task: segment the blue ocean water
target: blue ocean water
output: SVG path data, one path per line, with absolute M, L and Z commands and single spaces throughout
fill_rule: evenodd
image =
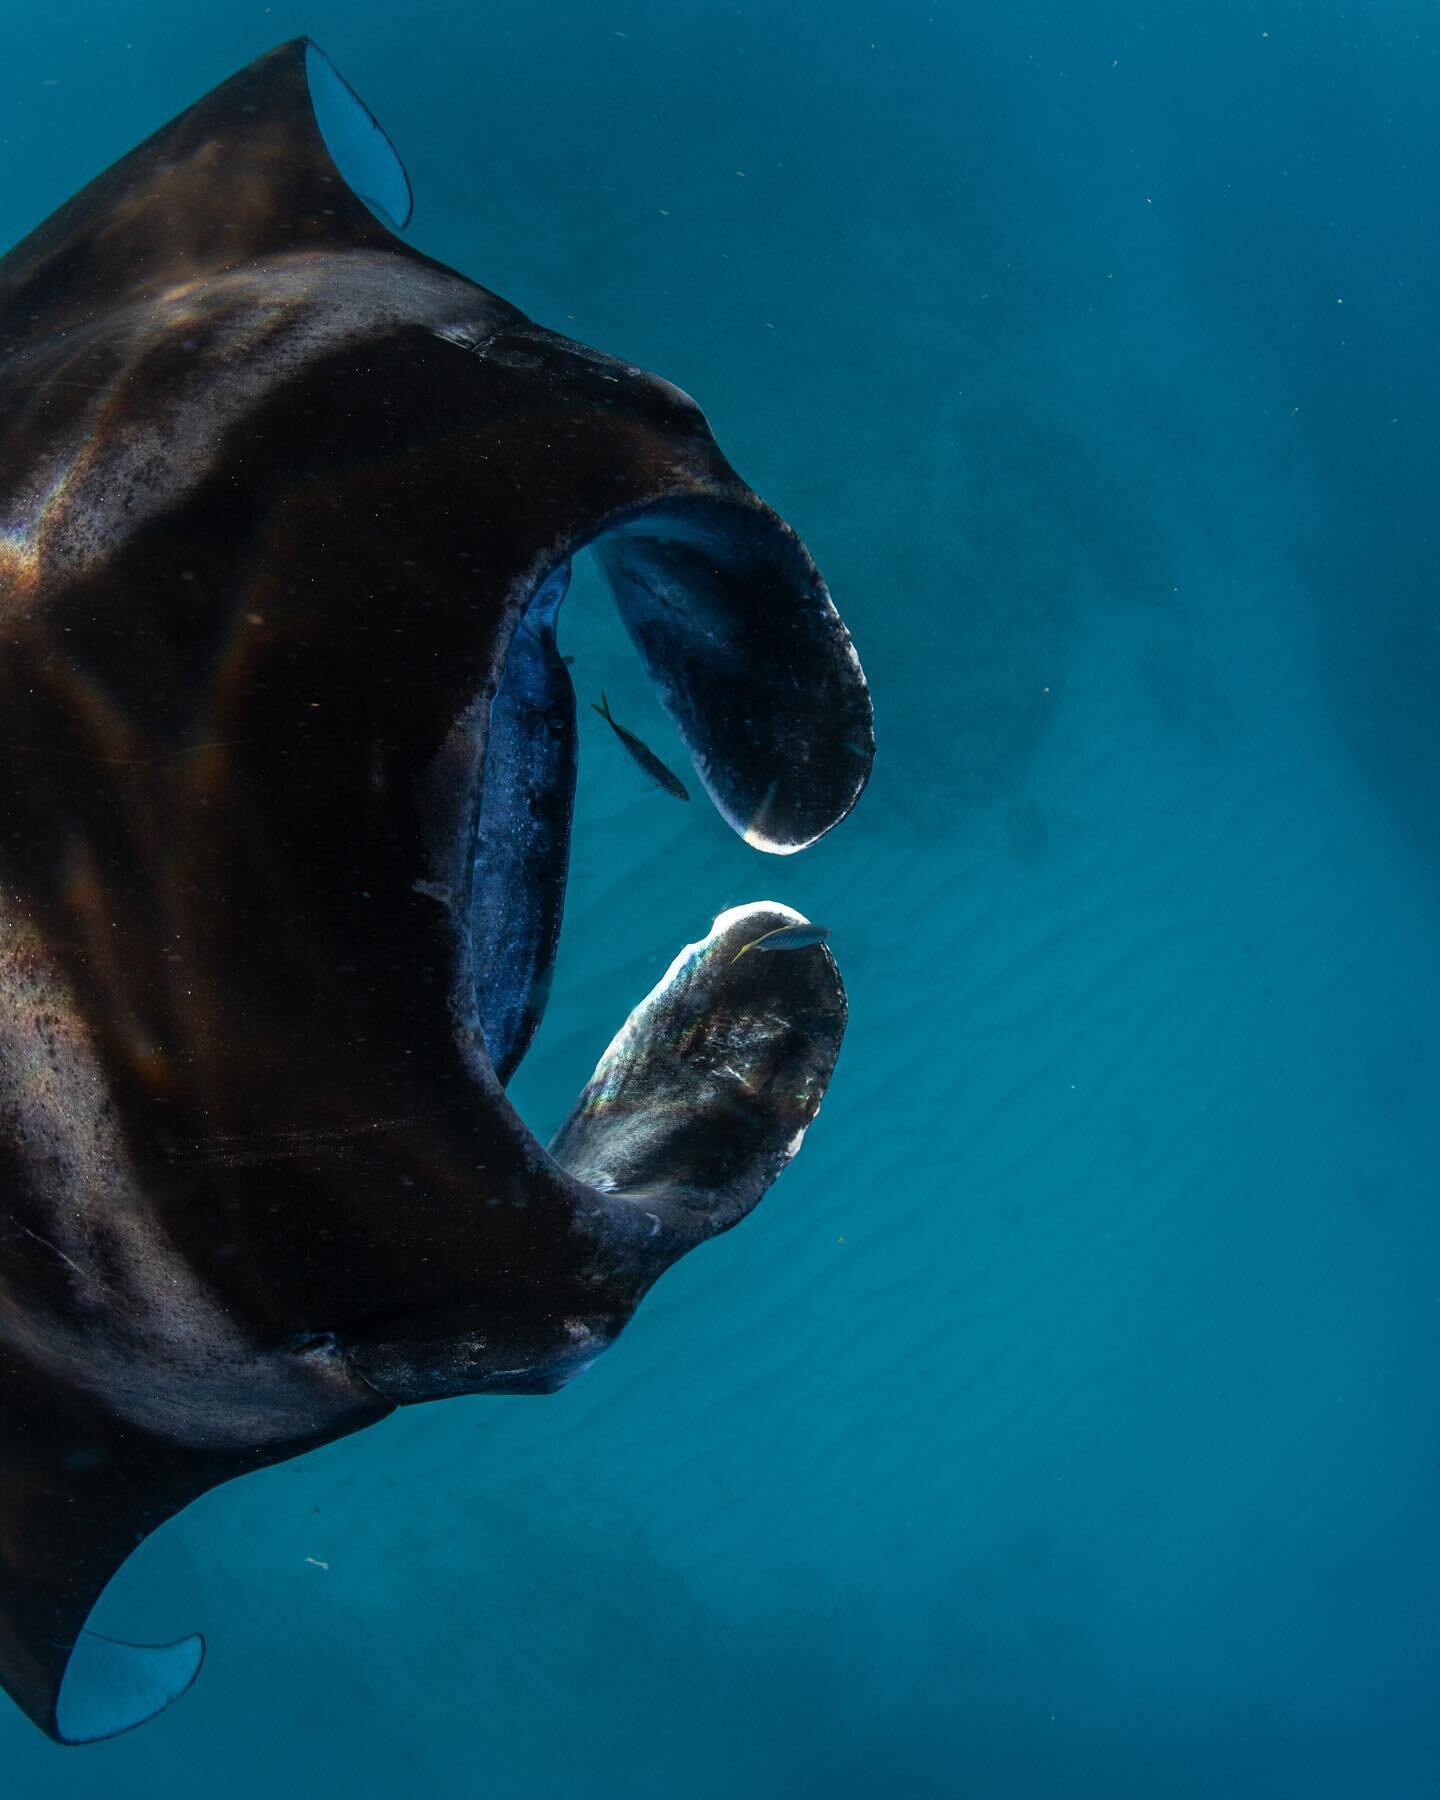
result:
M 626 1011 L 723 905 L 775 897 L 829 923 L 853 1010 L 839 1072 L 801 1155 L 749 1222 L 669 1274 L 614 1351 L 557 1398 L 448 1401 L 209 1495 L 143 1546 L 102 1603 L 98 1625 L 153 1640 L 203 1628 L 211 1655 L 197 1689 L 163 1720 L 105 1746 L 62 1752 L 0 1708 L 0 1792 L 30 1800 L 310 1799 L 868 1795 L 1036 1800 L 1215 1795 L 1403 1800 L 1439 1789 L 1440 1194 L 1440 741 L 1436 497 L 1440 19 L 1416 0 L 933 5 L 534 0 L 520 8 L 59 1 L 11 15 L 0 79 L 0 240 L 8 244 L 147 132 L 273 42 L 312 33 L 391 131 L 417 193 L 410 238 L 557 328 L 664 373 L 698 398 L 735 465 L 800 530 L 829 579 L 873 684 L 880 751 L 872 787 L 849 822 L 798 859 L 760 857 L 710 812 L 649 792 L 586 707 L 571 896 L 551 1012 L 513 1092 L 538 1130 L 556 1125 Z M 578 675 L 678 768 L 686 765 L 595 575 L 581 569 L 561 626 Z

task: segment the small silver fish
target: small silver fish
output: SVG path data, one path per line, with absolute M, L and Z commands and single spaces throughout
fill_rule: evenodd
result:
M 744 945 L 731 960 L 731 965 L 749 950 L 755 949 L 767 952 L 811 947 L 825 942 L 829 934 L 828 928 L 810 923 L 777 928 Z
M 610 712 L 606 695 L 602 689 L 602 704 L 591 703 L 593 709 L 607 721 L 635 763 L 663 789 L 677 799 L 687 802 L 690 798 L 689 792 L 680 780 L 655 753 L 636 736 L 616 722 Z

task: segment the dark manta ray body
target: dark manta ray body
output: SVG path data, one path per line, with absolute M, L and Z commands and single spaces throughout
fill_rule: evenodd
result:
M 740 946 L 798 917 L 769 902 L 722 915 L 626 1021 L 548 1153 L 514 1114 L 502 1089 L 535 1031 L 560 927 L 575 771 L 575 699 L 553 630 L 574 553 L 594 548 L 637 647 L 722 814 L 760 848 L 798 850 L 845 815 L 869 773 L 870 706 L 852 646 L 802 545 L 724 463 L 696 406 L 663 380 L 539 328 L 502 300 L 401 244 L 374 213 L 404 221 L 409 188 L 387 141 L 318 51 L 295 42 L 233 78 L 100 177 L 0 263 L 0 1682 L 43 1729 L 66 1741 L 103 1737 L 154 1714 L 194 1679 L 200 1640 L 144 1649 L 83 1632 L 93 1601 L 138 1540 L 212 1485 L 359 1429 L 404 1403 L 469 1392 L 547 1393 L 592 1362 L 668 1264 L 747 1213 L 797 1147 L 829 1079 L 844 1023 L 844 993 L 829 954 L 732 960 Z

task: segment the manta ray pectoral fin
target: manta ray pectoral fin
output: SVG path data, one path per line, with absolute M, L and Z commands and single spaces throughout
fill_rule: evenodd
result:
M 72 1651 L 56 1704 L 55 1735 L 65 1744 L 91 1743 L 112 1737 L 152 1719 L 184 1695 L 197 1678 L 205 1656 L 205 1641 L 198 1633 L 164 1645 L 135 1645 L 84 1631 Z
M 240 1450 L 200 1448 L 160 1437 L 122 1422 L 67 1383 L 44 1376 L 33 1367 L 6 1369 L 6 1411 L 0 1418 L 0 1682 L 41 1729 L 62 1744 L 83 1744 L 111 1737 L 146 1722 L 180 1698 L 198 1677 L 206 1649 L 199 1634 L 160 1644 L 137 1644 L 86 1629 L 88 1618 L 110 1580 L 142 1540 L 215 1485 L 310 1447 L 292 1442 Z M 316 1444 L 337 1434 L 333 1428 L 312 1434 Z M 389 1408 L 378 1400 L 368 1416 L 380 1416 Z
M 413 199 L 407 174 L 385 131 L 314 42 L 305 44 L 304 57 L 310 97 L 317 125 L 335 165 L 349 186 L 391 227 L 401 231 L 411 218 Z
M 44 307 L 30 334 L 39 346 L 60 329 L 94 319 L 93 295 L 142 300 L 153 310 L 200 288 L 206 275 L 221 275 L 250 260 L 308 252 L 400 249 L 391 231 L 405 226 L 411 211 L 410 186 L 401 161 L 377 122 L 320 50 L 306 39 L 294 39 L 257 60 L 192 105 L 71 198 L 6 256 L 7 305 L 11 319 L 24 320 L 31 293 Z M 123 285 L 117 291 L 116 232 L 124 241 Z
M 85 1631 L 85 1623 L 105 1586 L 139 1541 L 210 1487 L 251 1465 L 233 1458 L 188 1449 L 122 1426 L 67 1384 L 16 1368 L 7 1372 L 6 1414 L 0 1421 L 0 1680 L 39 1727 L 62 1743 L 84 1743 L 112 1736 L 144 1722 L 179 1698 L 194 1681 L 204 1656 L 203 1640 L 193 1636 L 165 1645 L 132 1644 Z

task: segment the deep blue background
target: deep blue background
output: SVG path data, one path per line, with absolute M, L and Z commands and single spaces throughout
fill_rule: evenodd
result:
M 7 1798 L 484 1797 L 976 1796 L 983 1800 L 1245 1796 L 1404 1800 L 1440 1787 L 1438 896 L 1440 873 L 1436 474 L 1440 22 L 1428 0 L 933 5 L 672 0 L 151 5 L 53 0 L 9 13 L 0 82 L 0 241 L 11 241 L 136 140 L 269 44 L 309 30 L 389 126 L 417 188 L 412 239 L 559 328 L 661 371 L 698 397 L 734 462 L 806 536 L 854 633 L 876 695 L 881 758 L 857 815 L 800 859 L 762 859 L 704 810 L 646 791 L 587 707 L 573 890 L 552 1013 L 515 1093 L 538 1129 L 555 1124 L 625 1011 L 724 903 L 775 896 L 832 924 L 853 1024 L 831 1096 L 800 1158 L 750 1222 L 670 1275 L 613 1354 L 558 1399 L 449 1402 L 212 1495 L 144 1546 L 98 1615 L 123 1634 L 208 1632 L 208 1669 L 176 1712 L 116 1744 L 63 1753 L 0 1709 L 0 1783 Z M 596 580 L 580 579 L 562 631 L 582 685 L 684 767 Z

